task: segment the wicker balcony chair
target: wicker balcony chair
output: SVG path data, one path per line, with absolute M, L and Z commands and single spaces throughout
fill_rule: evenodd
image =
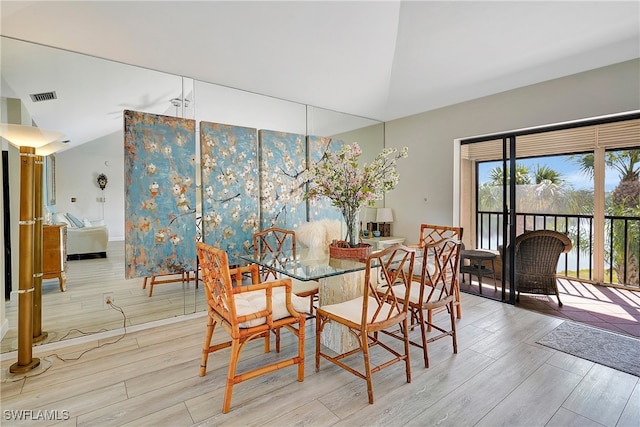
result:
M 230 409 L 233 385 L 238 383 L 281 368 L 298 365 L 297 378 L 301 383 L 304 379 L 304 341 L 306 316 L 301 312 L 307 307 L 307 299 L 292 295 L 290 279 L 259 283 L 258 265 L 254 264 L 248 266 L 229 269 L 227 252 L 198 241 L 197 250 L 208 306 L 208 318 L 200 368 L 200 377 L 206 374 L 208 354 L 230 347 L 231 351 L 223 403 L 222 412 L 227 413 Z M 264 338 L 265 353 L 269 352 L 270 332 L 285 327 L 297 337 L 297 355 L 284 360 L 280 358 L 268 364 L 256 367 L 254 363 L 251 364 L 252 369 L 239 374 L 236 373 L 239 357 L 246 344 L 255 339 Z M 230 336 L 231 340 L 211 345 L 216 325 L 222 326 Z M 251 272 L 252 284 L 242 285 L 243 273 Z M 237 286 L 232 285 L 232 276 L 236 280 Z
M 516 237 L 515 244 L 515 287 L 517 294 L 515 301 L 519 301 L 520 293 L 551 295 L 556 295 L 559 306 L 562 306 L 557 285 L 557 267 L 560 255 L 569 252 L 572 247 L 571 241 L 565 234 L 551 230 L 535 230 L 526 232 Z M 502 254 L 503 260 L 509 260 L 510 244 Z M 507 261 L 507 274 L 505 278 L 509 278 L 508 265 Z

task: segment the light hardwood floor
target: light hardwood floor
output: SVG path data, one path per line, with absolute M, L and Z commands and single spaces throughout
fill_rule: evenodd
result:
M 322 361 L 319 374 L 314 369 L 314 321 L 307 322 L 305 380 L 297 383 L 295 368 L 284 369 L 235 385 L 231 413 L 221 414 L 228 350 L 210 356 L 207 376 L 199 377 L 198 372 L 206 318 L 198 313 L 165 325 L 128 333 L 118 341 L 119 335 L 57 349 L 55 344 L 36 347 L 34 355 L 42 359 L 43 369 L 32 370 L 31 377 L 15 381 L 6 373 L 13 360 L 2 361 L 2 425 L 34 425 L 33 421 L 6 420 L 13 410 L 57 410 L 60 419 L 68 413 L 69 419 L 39 423 L 35 425 L 85 426 L 89 425 L 164 426 L 217 425 L 234 426 L 284 426 L 288 425 L 337 426 L 383 425 L 394 426 L 636 426 L 640 425 L 640 378 L 550 349 L 534 343 L 564 320 L 464 293 L 462 297 L 463 317 L 458 321 L 459 354 L 453 355 L 450 340 L 440 340 L 429 346 L 431 367 L 424 369 L 420 349 L 412 348 L 412 383 L 406 384 L 403 365 L 397 364 L 374 375 L 375 404 L 367 404 L 365 382 L 336 366 Z M 265 355 L 260 341 L 249 344 L 241 356 L 241 368 L 256 363 L 261 359 L 279 357 L 273 352 Z M 281 358 L 296 351 L 292 335 L 283 331 Z M 54 353 L 65 358 L 80 357 L 63 363 Z M 213 337 L 221 341 L 223 334 Z
M 60 292 L 57 278 L 44 280 L 42 290 L 42 330 L 48 333 L 47 339 L 40 344 L 44 344 L 103 330 L 111 330 L 123 327 L 123 318 L 120 312 L 103 308 L 103 293 L 113 294 L 115 304 L 125 308 L 127 317 L 127 326 L 138 325 L 149 322 L 205 310 L 206 306 L 203 289 L 196 290 L 193 282 L 176 282 L 154 286 L 153 297 L 148 297 L 148 289 L 142 289 L 143 278 L 125 280 L 124 241 L 110 241 L 108 248 L 108 257 L 104 259 L 73 260 L 67 262 L 67 284 L 65 292 Z M 10 301 L 5 302 L 6 314 L 10 328 L 1 343 L 1 353 L 15 350 L 17 346 L 17 297 L 15 294 Z

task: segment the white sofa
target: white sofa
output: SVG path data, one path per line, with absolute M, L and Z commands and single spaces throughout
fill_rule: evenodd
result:
M 65 223 L 67 226 L 67 260 L 73 260 L 98 257 L 107 258 L 108 229 L 103 223 L 103 221 L 98 221 L 90 222 L 85 219 L 81 221 L 82 227 L 77 226 L 79 220 L 73 221 L 66 215 L 58 213 L 53 220 L 57 223 Z

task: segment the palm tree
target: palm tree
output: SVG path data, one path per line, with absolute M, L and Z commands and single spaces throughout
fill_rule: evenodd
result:
M 629 208 L 637 207 L 640 202 L 640 149 L 634 149 L 632 150 L 610 151 L 606 152 L 605 162 L 607 166 L 612 168 L 617 171 L 620 177 L 620 181 L 611 194 L 611 202 L 618 206 L 631 207 Z M 575 162 L 579 165 L 582 172 L 593 178 L 594 170 L 594 153 L 575 155 L 571 156 Z
M 531 183 L 531 178 L 529 174 L 529 171 L 527 166 L 520 164 L 516 164 L 516 185 L 523 185 Z M 496 186 L 501 186 L 503 183 L 503 179 L 504 175 L 503 170 L 501 166 L 498 166 L 490 170 L 489 175 L 490 180 L 490 184 Z M 510 176 L 509 169 L 507 166 L 506 170 L 507 174 L 507 186 L 510 181 Z
M 553 184 L 560 185 L 566 182 L 562 174 L 546 165 L 540 165 L 538 164 L 534 172 L 534 179 L 536 184 L 540 184 L 544 182 L 544 181 L 548 181 Z
M 618 172 L 620 180 L 612 192 L 607 209 L 609 215 L 627 216 L 636 217 L 640 216 L 640 149 L 632 149 L 606 152 L 605 162 L 608 167 L 612 168 Z M 625 276 L 624 265 L 626 265 L 627 284 L 638 285 L 640 269 L 638 263 L 639 255 L 637 245 L 628 244 L 625 249 L 624 244 L 624 231 L 623 224 L 613 221 L 608 225 L 613 228 L 613 241 L 612 268 L 617 272 L 619 282 Z M 572 156 L 575 162 L 579 165 L 582 172 L 590 176 L 594 175 L 594 153 L 585 154 Z M 628 230 L 627 240 L 637 242 L 640 237 L 640 230 L 632 225 Z M 623 256 L 627 252 L 627 259 Z

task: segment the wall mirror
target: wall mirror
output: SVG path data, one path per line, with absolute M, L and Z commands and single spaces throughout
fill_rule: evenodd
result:
M 203 289 L 195 287 L 195 283 L 178 281 L 155 286 L 151 298 L 143 287 L 143 278 L 125 279 L 124 256 L 124 181 L 123 111 L 127 109 L 205 121 L 312 135 L 336 137 L 347 142 L 359 142 L 364 149 L 363 160 L 368 162 L 384 147 L 384 127 L 380 122 L 178 76 L 3 37 L 1 42 L 1 90 L 3 107 L 8 98 L 20 100 L 23 109 L 37 126 L 62 132 L 70 140 L 69 147 L 55 154 L 55 205 L 47 206 L 56 213 L 70 212 L 78 217 L 105 224 L 110 231 L 107 258 L 75 260 L 66 262 L 67 290 L 60 293 L 57 280 L 43 281 L 43 330 L 50 334 L 45 343 L 76 337 L 80 335 L 146 323 L 205 310 Z M 13 259 L 13 296 L 5 302 L 5 316 L 9 321 L 9 330 L 2 341 L 2 352 L 16 350 L 17 296 L 16 297 L 18 261 Z M 125 313 L 103 307 L 102 299 L 105 292 L 113 293 L 115 302 Z M 95 182 L 100 172 L 108 176 L 109 185 L 102 191 Z M 17 216 L 2 219 L 11 222 L 15 235 L 11 242 L 17 242 Z M 8 187 L 18 178 L 17 171 L 10 169 Z M 39 93 L 50 100 L 35 102 Z M 12 194 L 13 203 L 17 203 L 17 194 Z M 3 150 L 14 150 L 5 144 Z

